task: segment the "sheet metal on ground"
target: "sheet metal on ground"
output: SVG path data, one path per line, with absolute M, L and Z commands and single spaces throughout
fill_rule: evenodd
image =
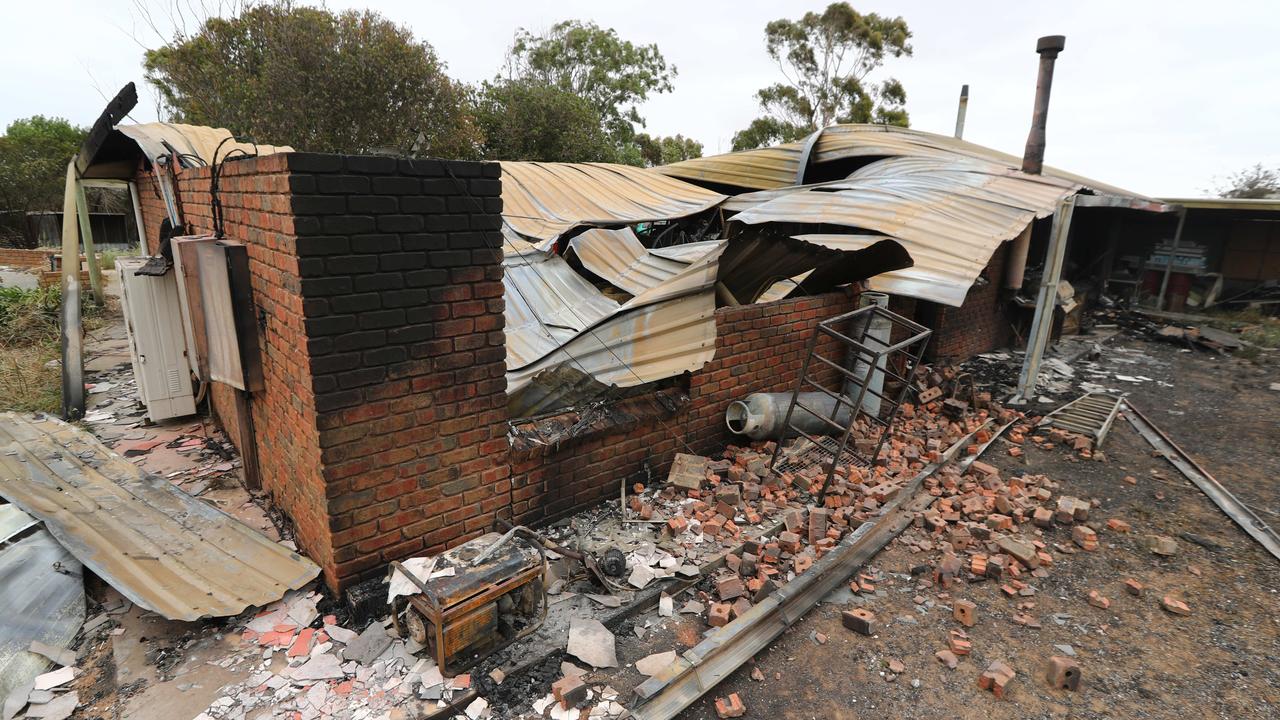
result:
M 574 237 L 570 242 L 570 248 L 585 268 L 623 291 L 635 295 L 663 283 L 683 270 L 689 263 L 662 257 L 645 248 L 629 227 L 616 230 L 602 229 L 589 229 Z
M 1061 199 L 1081 189 L 1078 184 L 1043 176 L 1033 176 L 980 160 L 937 158 L 892 158 L 871 163 L 845 180 L 786 191 L 768 191 L 737 196 L 724 207 L 742 210 L 732 220 L 746 224 L 778 223 L 841 225 L 881 233 L 899 241 L 914 260 L 913 266 L 870 279 L 873 289 L 959 306 L 965 295 L 1000 243 L 1017 236 L 1033 219 L 1049 216 Z M 835 249 L 856 250 L 879 238 L 849 234 L 801 234 L 799 238 Z
M 85 620 L 85 602 L 81 564 L 47 531 L 40 529 L 0 550 L 0 609 L 4 610 L 0 624 L 0 704 L 17 687 L 24 685 L 49 667 L 49 660 L 27 650 L 35 639 L 56 648 L 69 647 Z
M 514 232 L 537 243 L 544 251 L 565 232 L 581 226 L 615 227 L 643 222 L 683 218 L 714 207 L 724 200 L 725 196 L 668 176 L 638 167 L 600 163 L 562 163 L 502 162 L 502 194 L 504 223 Z
M 173 620 L 236 615 L 248 607 L 277 600 L 288 590 L 302 587 L 320 571 L 316 564 L 255 532 L 228 515 L 184 493 L 165 480 L 149 476 L 80 429 L 49 417 L 29 418 L 12 413 L 0 414 L 0 495 L 44 522 L 47 529 L 81 562 L 138 605 Z
M 893 126 L 866 124 L 845 124 L 826 128 L 816 142 L 810 162 L 815 165 L 856 157 L 891 157 L 968 158 L 988 161 L 1011 168 L 1021 168 L 1020 157 L 953 137 Z M 658 172 L 678 178 L 754 190 L 774 189 L 795 185 L 804 144 L 798 142 L 771 147 L 692 159 L 653 169 Z M 1143 196 L 1102 182 L 1046 166 L 1042 175 L 1093 189 L 1101 193 L 1133 197 Z

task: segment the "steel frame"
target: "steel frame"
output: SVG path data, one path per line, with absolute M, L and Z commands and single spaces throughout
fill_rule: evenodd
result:
M 868 467 L 874 464 L 903 403 L 932 331 L 921 325 L 877 305 L 868 306 L 818 322 L 808 344 L 807 353 L 794 389 L 784 422 L 784 432 L 794 433 L 813 445 L 817 452 L 831 455 L 818 500 L 820 505 L 834 477 L 837 465 L 850 463 Z M 803 430 L 792 421 L 797 408 L 819 419 L 839 433 L 838 447 L 831 449 L 831 444 Z M 859 452 L 849 444 L 854 430 L 863 419 L 879 430 L 874 450 L 869 454 Z M 803 404 L 799 398 L 807 387 L 827 395 L 835 401 L 829 414 L 822 413 Z M 842 359 L 825 358 L 818 348 L 818 339 L 824 336 L 835 339 L 844 350 Z M 898 383 L 898 391 L 892 395 L 873 388 L 871 380 L 877 373 Z M 825 370 L 834 370 L 839 380 L 836 388 L 827 387 L 812 371 L 815 361 Z M 873 321 L 878 319 L 887 320 L 890 327 L 887 342 L 870 334 Z M 778 442 L 769 467 L 775 472 L 781 472 L 779 462 L 784 459 L 783 443 Z M 880 413 L 869 413 L 863 407 L 869 393 L 880 401 Z M 866 377 L 860 377 L 846 365 L 856 365 L 859 361 L 867 365 Z M 850 408 L 847 423 L 837 422 L 844 407 Z M 846 380 L 857 389 L 856 396 L 845 392 Z M 891 339 L 896 335 L 904 335 L 897 342 Z M 848 332 L 836 328 L 850 328 Z

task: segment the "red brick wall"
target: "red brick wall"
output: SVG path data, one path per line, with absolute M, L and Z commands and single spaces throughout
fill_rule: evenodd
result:
M 259 317 L 259 346 L 264 370 L 264 390 L 251 396 L 250 408 L 262 487 L 295 524 L 299 546 L 327 571 L 332 563 L 329 524 L 325 506 L 325 487 L 319 464 L 320 448 L 311 383 L 311 367 L 304 325 L 304 306 L 301 292 L 299 246 L 290 192 L 296 182 L 285 154 L 226 163 L 220 181 L 220 198 L 224 211 L 224 227 L 227 237 L 247 244 L 254 303 Z M 191 234 L 212 233 L 209 168 L 185 169 L 178 176 L 178 188 L 184 219 Z M 140 172 L 136 177 L 148 248 L 157 250 L 159 226 L 165 212 L 150 173 Z M 209 390 L 212 409 L 233 442 L 242 446 L 233 388 L 215 382 Z
M 631 484 L 665 477 L 676 452 L 713 453 L 735 439 L 725 426 L 724 413 L 729 402 L 754 392 L 790 392 L 794 387 L 816 322 L 856 308 L 856 293 L 836 292 L 829 294 L 716 310 L 716 357 L 689 377 L 690 404 L 675 417 L 658 416 L 618 432 L 603 432 L 528 458 L 511 459 L 512 511 L 518 522 L 530 524 L 550 521 L 604 500 L 617 500 L 621 483 Z M 828 355 L 834 350 L 834 340 L 823 344 Z
M 961 361 L 979 353 L 1006 347 L 1014 340 L 1012 326 L 1014 319 L 1010 309 L 1010 300 L 1002 290 L 1005 265 L 1010 245 L 1007 241 L 997 249 L 981 275 L 989 281 L 981 287 L 976 283 L 969 291 L 961 307 L 939 306 L 930 345 L 929 357 L 944 360 Z

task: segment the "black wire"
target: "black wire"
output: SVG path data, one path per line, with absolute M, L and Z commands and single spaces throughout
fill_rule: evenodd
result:
M 251 140 L 246 141 L 253 145 L 254 149 L 252 154 L 240 147 L 233 147 L 224 154 L 220 163 L 218 159 L 218 154 L 227 142 L 237 140 L 235 135 L 229 135 L 216 146 L 210 162 L 210 174 L 211 216 L 214 237 L 219 240 L 225 237 L 224 214 L 221 200 L 219 194 L 219 188 L 222 170 L 226 162 L 237 157 L 258 157 L 258 146 Z

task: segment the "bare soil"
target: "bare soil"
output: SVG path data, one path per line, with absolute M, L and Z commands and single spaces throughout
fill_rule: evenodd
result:
M 991 580 L 952 589 L 949 599 L 938 597 L 939 588 L 920 589 L 909 568 L 932 559 L 895 541 L 871 563 L 886 575 L 875 596 L 862 601 L 878 616 L 879 632 L 868 638 L 843 629 L 838 616 L 850 603 L 823 603 L 681 716 L 689 720 L 715 717 L 714 699 L 737 691 L 752 718 L 852 718 L 856 717 L 969 718 L 1272 718 L 1280 716 L 1280 564 L 1150 448 L 1125 421 L 1118 420 L 1104 446 L 1106 461 L 1083 461 L 1064 448 L 1042 450 L 1027 442 L 1025 458 L 1012 458 L 999 443 L 984 457 L 1008 476 L 1024 472 L 1044 474 L 1061 483 L 1060 493 L 1099 500 L 1089 519 L 1121 518 L 1132 524 L 1133 533 L 1102 532 L 1097 552 L 1053 553 L 1056 562 L 1049 577 L 1031 584 L 1039 590 L 1033 598 L 1006 598 Z M 1116 345 L 1141 353 L 1107 353 L 1106 357 L 1141 358 L 1141 374 L 1154 380 L 1126 388 L 1144 413 L 1270 523 L 1280 502 L 1276 393 L 1267 389 L 1278 378 L 1274 366 L 1181 351 L 1175 347 L 1122 338 Z M 951 671 L 934 658 L 956 623 L 948 602 L 963 597 L 978 604 L 978 623 L 970 632 L 974 652 Z M 1042 676 L 1050 656 L 1063 654 L 1054 644 L 1068 644 L 1076 652 L 1084 680 L 1078 692 L 1051 689 Z M 976 681 L 989 662 L 999 659 L 1018 671 L 1003 701 L 979 689 Z M 1165 559 L 1150 552 L 1145 541 L 1152 534 L 1178 538 L 1178 555 Z M 1160 599 L 1167 593 L 1187 602 L 1193 614 L 1184 618 L 1161 610 Z M 1037 630 L 1011 622 L 1019 602 L 1035 601 L 1029 613 L 1043 625 Z M 1069 527 L 1043 531 L 1046 544 L 1071 544 Z M 1090 606 L 1085 596 L 1093 588 L 1112 601 L 1107 611 Z M 1145 597 L 1130 597 L 1122 584 L 1132 577 L 1147 586 Z M 884 672 L 889 658 L 905 663 L 906 672 L 889 682 Z M 1136 374 L 1133 363 L 1116 363 L 1117 372 Z M 937 604 L 929 610 L 915 603 L 918 595 Z M 764 673 L 762 683 L 749 678 L 754 666 Z M 814 640 L 817 632 L 828 636 L 825 645 Z M 1186 532 L 1204 544 L 1182 539 Z

